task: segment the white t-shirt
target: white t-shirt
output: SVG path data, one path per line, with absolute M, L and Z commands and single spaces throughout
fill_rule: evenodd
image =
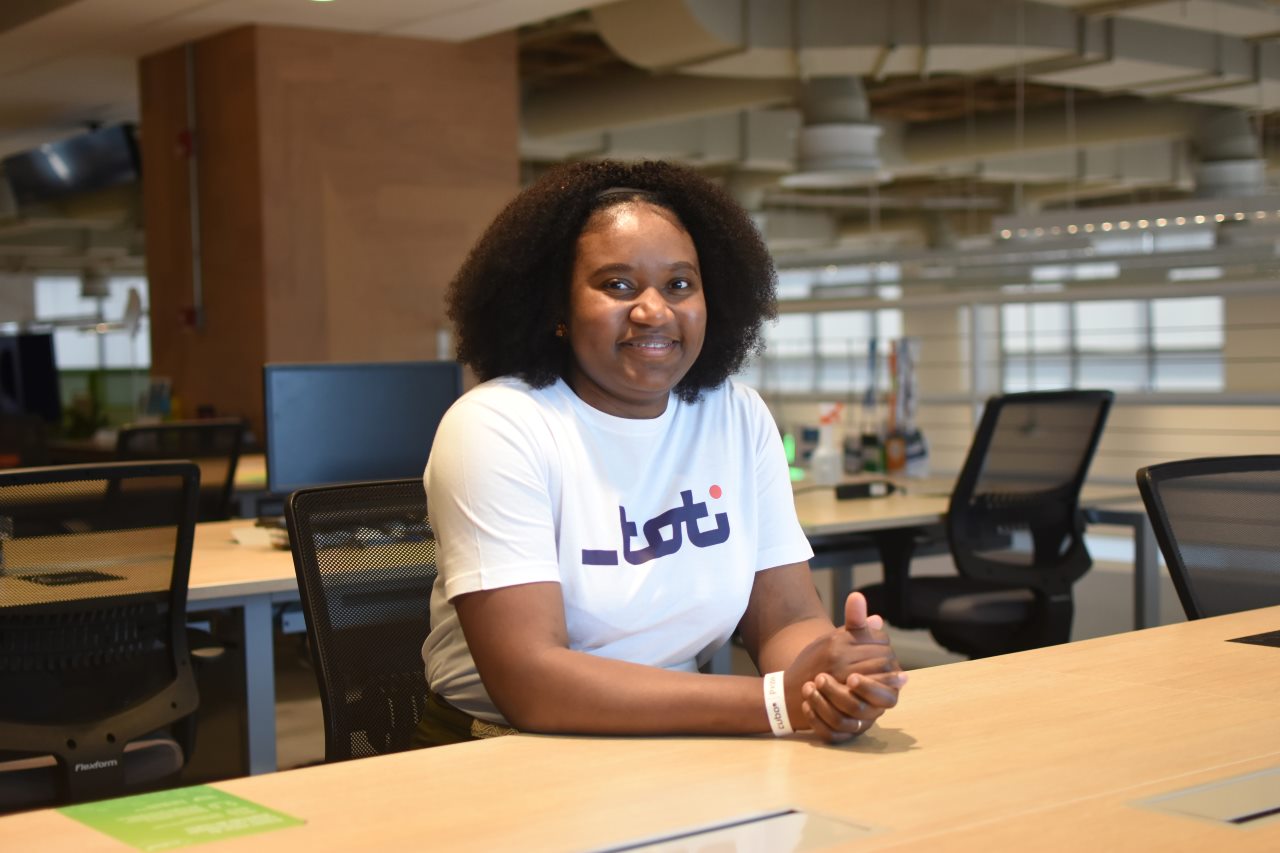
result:
M 450 408 L 437 431 L 425 476 L 429 516 L 438 541 L 438 576 L 431 599 L 432 630 L 423 647 L 428 684 L 451 705 L 486 721 L 505 722 L 482 686 L 451 601 L 464 593 L 548 580 L 561 584 L 571 649 L 651 666 L 693 671 L 727 641 L 745 611 L 756 571 L 806 560 L 813 554 L 797 520 L 783 448 L 774 421 L 754 389 L 729 383 L 706 393 L 696 405 L 671 396 L 664 414 L 652 420 L 610 416 L 583 403 L 563 381 L 539 390 L 511 377 L 478 385 Z

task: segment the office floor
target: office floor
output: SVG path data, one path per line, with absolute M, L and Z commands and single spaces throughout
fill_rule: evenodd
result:
M 277 723 L 277 766 L 282 770 L 323 762 L 324 754 L 323 716 L 318 689 L 305 644 L 305 634 L 277 634 L 275 641 L 275 662 L 277 697 L 276 707 Z

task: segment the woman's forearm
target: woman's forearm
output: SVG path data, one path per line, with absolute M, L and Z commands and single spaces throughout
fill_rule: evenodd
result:
M 545 648 L 520 660 L 519 668 L 505 667 L 484 677 L 491 697 L 511 724 L 522 731 L 552 733 L 617 734 L 735 734 L 764 733 L 770 730 L 764 707 L 762 681 L 758 677 L 715 675 L 668 670 L 604 658 L 563 648 Z
M 536 583 L 472 593 L 458 597 L 454 603 L 474 662 L 489 695 L 501 713 L 516 728 L 528 731 L 629 734 L 746 733 L 769 731 L 761 678 L 706 675 L 694 672 L 673 671 L 603 657 L 569 649 L 559 584 Z

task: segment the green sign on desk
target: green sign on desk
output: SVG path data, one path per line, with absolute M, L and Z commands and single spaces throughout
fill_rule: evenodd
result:
M 207 786 L 194 786 L 64 807 L 57 811 L 140 850 L 158 851 L 288 827 L 302 825 L 303 821 Z

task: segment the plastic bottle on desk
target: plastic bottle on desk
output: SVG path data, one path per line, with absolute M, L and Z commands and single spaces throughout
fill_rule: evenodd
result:
M 809 463 L 810 480 L 813 484 L 823 486 L 834 485 L 841 480 L 844 467 L 843 450 L 835 435 L 835 431 L 842 408 L 841 403 L 823 404 L 820 410 L 819 421 L 819 439 Z

